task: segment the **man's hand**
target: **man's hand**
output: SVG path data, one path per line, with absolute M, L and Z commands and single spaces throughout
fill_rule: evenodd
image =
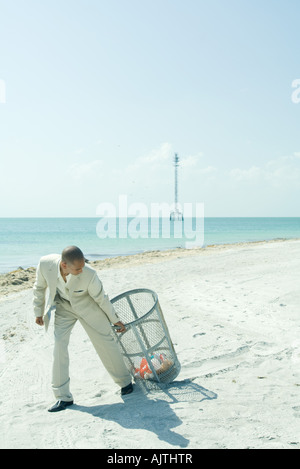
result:
M 116 323 L 113 325 L 118 327 L 118 329 L 116 329 L 116 332 L 121 333 L 126 331 L 126 328 L 124 324 L 120 321 Z
M 44 322 L 43 317 L 37 317 L 35 322 L 40 326 L 43 326 L 44 324 Z

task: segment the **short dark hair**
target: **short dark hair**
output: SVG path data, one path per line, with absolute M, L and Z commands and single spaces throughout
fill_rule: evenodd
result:
M 67 264 L 72 264 L 77 260 L 83 260 L 85 259 L 83 254 L 81 250 L 76 246 L 67 246 L 62 252 L 62 262 L 69 263 Z

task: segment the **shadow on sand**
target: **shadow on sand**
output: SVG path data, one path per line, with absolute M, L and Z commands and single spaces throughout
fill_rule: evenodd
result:
M 159 439 L 168 443 L 174 446 L 184 448 L 188 446 L 189 440 L 172 430 L 181 425 L 182 422 L 170 405 L 182 402 L 192 402 L 216 399 L 218 395 L 208 390 L 187 379 L 182 381 L 175 381 L 171 384 L 165 385 L 143 381 L 137 381 L 134 386 L 134 393 L 123 397 L 123 402 L 93 406 L 83 406 L 75 404 L 72 406 L 72 410 L 88 413 L 103 420 L 112 421 L 117 423 L 122 427 L 128 429 L 142 429 L 155 433 Z

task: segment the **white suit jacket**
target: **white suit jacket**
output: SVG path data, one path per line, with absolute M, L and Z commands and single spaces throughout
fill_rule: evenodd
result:
M 75 275 L 69 274 L 71 277 L 66 286 L 69 295 L 71 306 L 80 316 L 84 317 L 84 313 L 92 310 L 105 314 L 111 323 L 115 324 L 119 319 L 108 297 L 103 290 L 103 286 L 98 276 L 96 271 L 89 266 L 85 265 L 81 274 Z M 44 317 L 45 327 L 47 331 L 51 315 L 51 311 L 56 308 L 54 300 L 57 292 L 58 272 L 58 265 L 61 260 L 61 256 L 57 254 L 52 254 L 47 256 L 42 257 L 37 268 L 36 279 L 33 289 L 34 297 L 33 301 L 34 309 L 34 313 L 36 317 Z M 49 294 L 46 301 L 46 294 L 47 290 Z

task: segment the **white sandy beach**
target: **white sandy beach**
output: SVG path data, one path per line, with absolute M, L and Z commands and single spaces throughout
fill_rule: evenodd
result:
M 53 324 L 47 334 L 34 323 L 31 288 L 17 292 L 8 286 L 0 300 L 0 382 L 1 386 L 0 407 L 0 448 L 70 448 L 141 449 L 250 448 L 300 448 L 300 290 L 300 240 L 292 240 L 223 246 L 186 253 L 176 252 L 171 255 L 150 254 L 137 262 L 136 257 L 100 269 L 99 275 L 110 298 L 130 289 L 149 288 L 157 292 L 182 369 L 177 379 L 164 391 L 156 389 L 146 394 L 141 386 L 135 386 L 135 392 L 122 399 L 118 388 L 107 374 L 80 324 L 75 325 L 70 344 L 71 372 L 71 387 L 76 405 L 58 414 L 47 413 L 47 409 L 54 401 L 51 388 L 51 376 L 53 337 Z

